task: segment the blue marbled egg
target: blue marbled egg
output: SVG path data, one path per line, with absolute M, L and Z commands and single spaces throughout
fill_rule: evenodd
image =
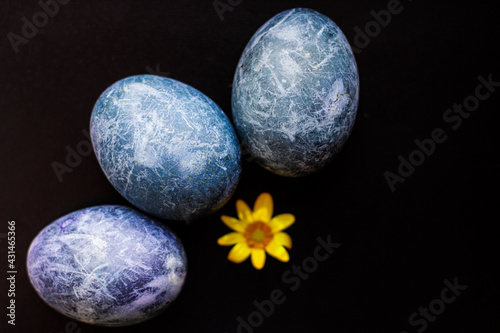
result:
M 88 323 L 105 326 L 123 326 L 138 323 L 153 317 L 164 309 L 177 297 L 184 283 L 187 267 L 186 255 L 179 239 L 165 227 L 146 216 L 130 208 L 110 205 L 92 207 L 73 212 L 56 220 L 42 230 L 32 242 L 28 252 L 27 261 L 28 275 L 33 286 L 42 299 L 50 306 L 66 316 Z
M 137 207 L 153 215 L 167 219 L 188 221 L 212 213 L 226 203 L 234 191 L 238 182 L 241 169 L 241 154 L 238 140 L 235 131 L 224 113 L 211 99 L 192 87 L 172 79 L 149 75 L 139 75 L 120 80 L 107 89 L 99 98 L 93 110 L 90 127 L 93 146 L 99 162 L 108 179 L 121 195 Z
M 322 168 L 332 160 L 346 142 L 355 121 L 359 92 L 359 81 L 357 68 L 354 56 L 347 40 L 337 25 L 327 17 L 311 9 L 293 9 L 278 14 L 258 30 L 246 47 L 239 62 L 234 78 L 232 98 L 233 116 L 236 128 L 244 146 L 260 165 L 277 174 L 292 177 L 308 175 Z

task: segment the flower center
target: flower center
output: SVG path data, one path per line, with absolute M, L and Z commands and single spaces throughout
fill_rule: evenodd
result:
M 251 248 L 258 248 L 262 249 L 266 247 L 273 238 L 273 235 L 270 227 L 266 224 L 262 222 L 258 221 L 251 224 L 247 227 L 244 233 L 244 237 L 246 238 L 247 245 Z

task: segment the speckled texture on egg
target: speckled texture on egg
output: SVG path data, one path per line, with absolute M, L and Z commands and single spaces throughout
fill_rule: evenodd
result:
M 273 172 L 285 176 L 303 176 L 319 170 L 329 163 L 340 150 L 348 138 L 355 121 L 359 92 L 359 81 L 357 68 L 353 53 L 345 37 L 337 25 L 327 17 L 313 10 L 300 8 L 283 12 L 274 17 L 258 30 L 245 48 L 237 68 L 233 85 L 232 104 L 234 121 L 242 142 L 260 165 Z
M 180 292 L 186 276 L 187 264 L 185 252 L 179 239 L 168 229 L 144 215 L 130 208 L 119 206 L 97 206 L 73 212 L 54 221 L 40 232 L 33 241 L 28 252 L 27 262 L 28 274 L 33 287 L 45 302 L 64 315 L 87 323 L 105 326 L 121 326 L 139 323 L 156 315 L 172 302 Z
M 109 180 L 118 191 L 135 206 L 149 213 L 162 218 L 188 221 L 211 213 L 220 208 L 232 195 L 239 179 L 241 153 L 236 133 L 223 111 L 209 98 L 194 88 L 172 79 L 149 75 L 139 75 L 120 80 L 107 89 L 98 100 L 94 108 L 91 119 L 91 138 L 98 161 Z

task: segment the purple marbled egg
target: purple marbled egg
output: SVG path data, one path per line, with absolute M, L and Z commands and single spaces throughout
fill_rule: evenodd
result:
M 107 326 L 123 326 L 138 323 L 153 317 L 166 308 L 179 295 L 185 279 L 187 268 L 186 256 L 181 242 L 170 230 L 146 216 L 128 207 L 107 205 L 91 207 L 73 212 L 58 219 L 47 226 L 35 237 L 28 251 L 27 263 L 28 275 L 33 286 L 42 299 L 54 309 L 67 316 L 86 323 Z

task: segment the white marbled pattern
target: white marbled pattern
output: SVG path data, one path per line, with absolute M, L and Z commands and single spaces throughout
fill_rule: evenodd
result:
M 260 165 L 273 172 L 285 176 L 303 176 L 319 170 L 328 164 L 341 149 L 348 137 L 354 124 L 358 104 L 359 88 L 358 72 L 354 56 L 347 40 L 336 24 L 326 16 L 312 10 L 299 8 L 280 13 L 259 29 L 249 42 L 242 55 L 236 71 L 233 86 L 232 104 L 234 121 L 242 142 Z
M 140 213 L 128 207 L 107 205 L 92 207 L 73 212 L 58 219 L 46 227 L 35 237 L 28 251 L 27 263 L 28 275 L 33 286 L 42 299 L 49 305 L 64 315 L 87 323 L 105 326 L 123 326 L 138 323 L 153 317 L 166 308 L 179 294 L 183 285 L 187 270 L 187 259 L 181 242 L 169 229 Z
M 136 207 L 158 217 L 176 220 L 191 220 L 211 213 L 220 208 L 233 194 L 239 179 L 241 153 L 236 133 L 225 114 L 211 99 L 192 87 L 172 79 L 149 75 L 139 75 L 120 80 L 107 89 L 98 100 L 92 113 L 90 129 L 92 141 L 97 158 L 108 179 L 119 192 Z

